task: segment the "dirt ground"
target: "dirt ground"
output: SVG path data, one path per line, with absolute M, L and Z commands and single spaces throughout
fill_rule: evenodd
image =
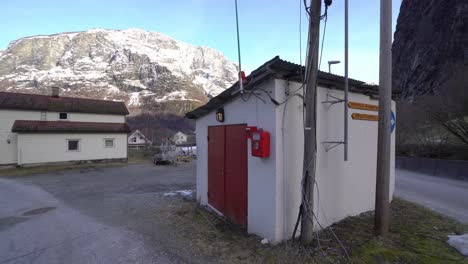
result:
M 150 163 L 114 166 L 87 166 L 61 170 L 35 171 L 31 174 L 6 175 L 0 181 L 0 263 L 229 263 L 468 263 L 461 255 L 445 243 L 448 234 L 459 234 L 468 231 L 467 226 L 416 205 L 397 199 L 392 204 L 391 233 L 385 238 L 376 238 L 373 234 L 373 214 L 367 213 L 346 219 L 332 226 L 335 236 L 328 228 L 316 234 L 316 238 L 311 245 L 304 246 L 294 240 L 275 245 L 260 243 L 261 237 L 248 234 L 229 222 L 197 205 L 192 196 L 166 195 L 176 190 L 195 190 L 195 165 L 185 163 L 178 167 L 166 166 L 156 166 Z

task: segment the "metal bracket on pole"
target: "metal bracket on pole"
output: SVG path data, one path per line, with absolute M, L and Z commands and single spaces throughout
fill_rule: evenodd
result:
M 341 99 L 334 96 L 330 95 L 330 93 L 327 93 L 327 100 L 325 101 L 320 102 L 323 104 L 328 104 L 333 105 L 337 103 L 341 103 L 345 101 L 344 99 Z M 334 100 L 329 99 L 329 97 L 333 98 Z
M 332 149 L 342 144 L 344 144 L 344 142 L 342 141 L 324 141 L 326 142 L 321 142 L 321 143 L 324 147 L 326 152 L 327 152 Z

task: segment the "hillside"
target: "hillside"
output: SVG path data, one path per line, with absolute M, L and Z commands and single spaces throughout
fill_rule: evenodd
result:
M 453 88 L 454 83 L 458 83 L 468 75 L 468 0 L 403 0 L 401 6 L 393 41 L 393 89 L 400 92 L 403 98 L 411 100 L 421 95 L 446 93 Z
M 138 29 L 116 30 L 93 29 L 89 31 L 27 37 L 12 41 L 7 49 L 0 52 L 0 91 L 48 94 L 52 86 L 62 87 L 62 95 L 101 99 L 125 101 L 134 115 L 143 111 L 172 113 L 179 115 L 192 108 L 206 102 L 209 98 L 218 94 L 235 82 L 237 77 L 237 66 L 228 60 L 219 52 L 211 48 L 195 46 L 181 42 L 156 32 L 150 32 Z

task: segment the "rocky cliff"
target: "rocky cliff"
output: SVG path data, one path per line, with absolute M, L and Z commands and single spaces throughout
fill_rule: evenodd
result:
M 171 112 L 180 114 L 207 101 L 209 97 L 217 95 L 236 81 L 237 66 L 228 60 L 219 52 L 211 48 L 194 46 L 181 42 L 159 33 L 136 29 L 122 30 L 111 30 L 97 29 L 88 31 L 28 37 L 11 42 L 7 49 L 0 52 L 0 91 L 49 94 L 52 86 L 62 87 L 62 95 L 114 100 L 124 100 L 134 113 L 145 108 Z
M 410 100 L 421 95 L 443 93 L 454 84 L 466 86 L 466 82 L 468 74 L 468 0 L 403 0 L 402 2 L 393 43 L 393 86 L 394 90 L 401 92 L 402 97 Z

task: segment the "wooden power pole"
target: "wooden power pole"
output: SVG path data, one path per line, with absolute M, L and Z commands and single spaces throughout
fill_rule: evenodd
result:
M 316 163 L 316 100 L 316 88 L 318 73 L 318 62 L 320 21 L 321 9 L 321 0 L 310 0 L 308 44 L 306 67 L 306 86 L 305 105 L 306 103 L 304 142 L 304 157 L 303 170 L 304 184 L 302 192 L 302 212 L 301 235 L 301 239 L 303 243 L 310 243 L 313 239 L 313 192 L 315 179 Z
M 392 54 L 391 50 L 392 40 L 392 0 L 380 0 L 380 38 L 379 83 L 379 112 L 378 135 L 377 170 L 376 181 L 375 217 L 375 230 L 377 235 L 385 235 L 389 229 L 389 214 L 390 216 L 389 199 L 390 167 L 391 149 L 391 106 Z

